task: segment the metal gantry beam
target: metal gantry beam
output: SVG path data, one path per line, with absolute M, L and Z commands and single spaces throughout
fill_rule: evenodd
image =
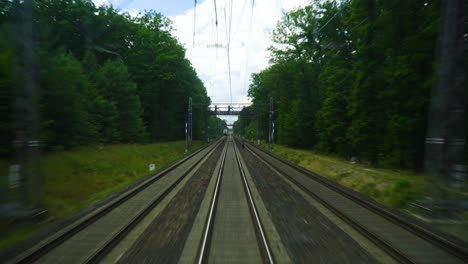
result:
M 220 116 L 253 116 L 256 114 L 254 113 L 243 113 L 243 110 L 247 107 L 251 105 L 251 103 L 215 103 L 209 106 L 209 115 Z

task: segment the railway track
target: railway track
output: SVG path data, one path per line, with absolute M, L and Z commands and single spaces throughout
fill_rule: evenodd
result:
M 251 189 L 245 175 L 239 152 L 234 141 L 229 139 L 221 156 L 221 164 L 218 171 L 215 185 L 212 195 L 197 259 L 197 263 L 217 263 L 225 261 L 234 261 L 240 263 L 274 263 L 273 255 L 270 248 L 252 193 Z
M 468 263 L 468 250 L 403 219 L 391 210 L 324 178 L 246 142 L 230 137 L 225 140 L 218 141 L 201 149 L 142 182 L 6 263 L 117 263 L 140 262 L 148 259 L 184 263 L 216 263 L 225 262 L 252 263 L 278 263 L 301 262 L 327 258 L 338 263 L 345 262 L 376 262 L 388 259 L 382 262 L 419 263 Z M 305 201 L 300 205 L 302 197 L 309 197 L 326 208 L 380 250 L 385 257 L 375 259 L 342 231 L 333 231 L 333 224 L 325 219 Z M 137 237 L 135 242 L 124 242 L 130 237 Z M 141 236 L 128 235 L 138 229 Z M 271 176 L 275 179 L 262 175 L 262 170 Z M 181 213 L 179 208 L 191 208 Z M 265 181 L 274 185 L 264 185 Z M 287 189 L 293 184 L 295 189 Z M 146 217 L 155 214 L 155 218 Z M 264 181 L 259 185 L 259 178 Z M 301 194 L 293 190 L 301 190 Z
M 6 263 L 97 263 L 134 227 L 154 208 L 188 175 L 192 173 L 218 147 L 225 141 L 219 140 L 184 158 L 126 191 L 116 198 L 42 241 Z
M 243 140 L 246 150 L 273 169 L 282 177 L 290 181 L 314 199 L 323 205 L 389 255 L 398 262 L 403 263 L 468 263 L 468 250 L 429 231 L 407 221 L 391 210 L 368 199 L 352 191 L 279 157 L 272 153 L 263 150 Z

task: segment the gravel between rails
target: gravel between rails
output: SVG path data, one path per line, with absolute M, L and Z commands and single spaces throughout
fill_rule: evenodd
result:
M 182 252 L 185 241 L 188 236 L 199 208 L 214 169 L 222 151 L 224 144 L 220 144 L 207 160 L 193 176 L 189 180 L 179 193 L 174 197 L 168 205 L 155 220 L 148 227 L 136 243 L 120 258 L 118 263 L 133 263 L 137 262 L 152 263 L 177 263 Z
M 320 262 L 327 263 L 376 263 L 377 261 L 368 253 L 363 249 L 350 237 L 324 216 L 289 185 L 285 183 L 281 177 L 274 172 L 266 165 L 249 152 L 243 148 L 239 147 L 256 186 L 259 191 L 263 201 L 269 212 L 277 230 L 287 251 L 294 263 Z

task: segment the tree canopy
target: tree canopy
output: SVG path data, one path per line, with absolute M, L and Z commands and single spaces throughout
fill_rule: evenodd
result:
M 69 148 L 85 144 L 106 143 L 137 143 L 179 140 L 184 138 L 185 121 L 187 117 L 188 98 L 192 97 L 195 104 L 193 132 L 195 138 L 201 138 L 204 133 L 204 115 L 210 102 L 203 84 L 186 56 L 184 48 L 173 35 L 171 21 L 157 12 L 149 11 L 134 17 L 108 6 L 97 7 L 89 0 L 37 0 L 33 8 L 33 46 L 36 62 L 37 81 L 39 89 L 39 108 L 42 140 L 48 149 Z M 1 112 L 0 125 L 1 155 L 11 152 L 15 119 L 12 106 L 16 101 L 15 92 L 19 88 L 16 68 L 18 48 L 15 44 L 22 41 L 16 32 L 24 5 L 23 1 L 2 1 L 0 12 L 0 104 Z
M 269 67 L 253 75 L 249 93 L 253 103 L 251 108 L 259 111 L 261 138 L 266 139 L 268 132 L 268 101 L 271 96 L 275 101 L 276 141 L 284 145 L 313 149 L 326 153 L 333 153 L 345 157 L 356 156 L 371 163 L 419 170 L 422 166 L 430 90 L 432 85 L 440 17 L 440 1 L 434 0 L 409 1 L 403 0 L 384 1 L 372 0 L 354 0 L 350 1 L 327 1 L 311 5 L 286 13 L 272 33 L 273 44 L 270 48 L 271 63 Z M 251 129 L 256 128 L 256 118 L 241 117 L 235 127 L 239 133 L 253 137 Z

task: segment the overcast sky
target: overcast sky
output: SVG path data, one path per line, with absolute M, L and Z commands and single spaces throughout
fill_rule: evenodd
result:
M 252 8 L 252 0 L 216 0 L 218 27 L 215 26 L 216 15 L 214 1 L 210 0 L 199 1 L 194 12 L 194 1 L 180 0 L 92 0 L 97 4 L 110 4 L 119 9 L 135 15 L 140 11 L 149 10 L 154 10 L 161 13 L 172 20 L 175 30 L 174 34 L 187 50 L 187 56 L 196 70 L 200 78 L 204 83 L 208 93 L 214 103 L 230 103 L 232 94 L 232 103 L 243 102 L 248 102 L 247 94 L 251 73 L 257 73 L 268 66 L 269 54 L 267 49 L 271 44 L 270 34 L 281 17 L 283 13 L 307 4 L 310 0 L 255 0 Z M 231 90 L 229 83 L 229 75 L 227 53 L 227 39 L 230 25 L 230 55 L 231 77 Z M 236 120 L 230 117 L 228 122 Z

